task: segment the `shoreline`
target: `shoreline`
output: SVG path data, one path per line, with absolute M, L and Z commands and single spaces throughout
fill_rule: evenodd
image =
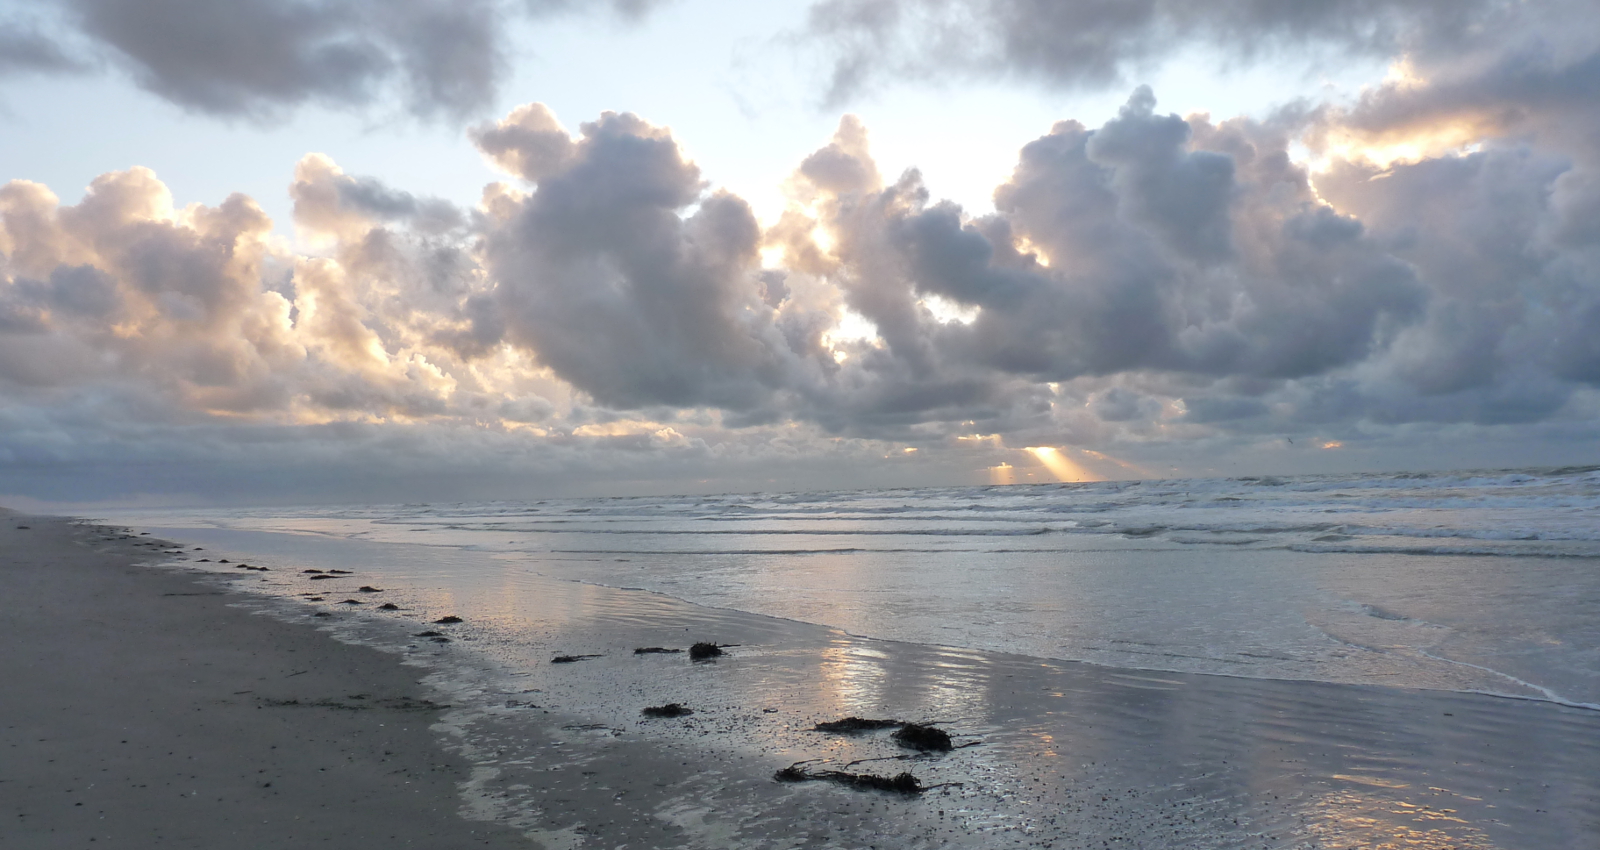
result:
M 377 650 L 343 643 L 313 629 L 242 611 L 234 605 L 237 595 L 204 578 L 144 565 L 153 557 L 174 557 L 154 539 L 62 518 L 0 513 L 0 579 L 5 589 L 11 645 L 0 657 L 0 718 L 4 718 L 0 765 L 0 845 L 20 847 L 302 847 L 325 842 L 341 848 L 444 847 L 528 848 L 528 841 L 507 827 L 463 818 L 457 785 L 471 774 L 467 762 L 442 750 L 432 727 L 441 713 L 414 672 Z

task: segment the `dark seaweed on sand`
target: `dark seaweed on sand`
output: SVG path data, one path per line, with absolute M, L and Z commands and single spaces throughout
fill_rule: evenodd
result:
M 669 703 L 661 706 L 645 707 L 641 712 L 643 716 L 657 718 L 676 718 L 691 715 L 694 711 L 678 703 Z
M 908 724 L 904 721 L 889 719 L 868 719 L 852 716 L 837 720 L 818 723 L 813 727 L 813 731 L 841 734 L 857 734 L 889 728 L 903 727 Z
M 367 585 L 364 585 L 358 588 L 358 592 L 369 593 L 378 593 L 383 592 L 382 589 Z
M 927 790 L 915 776 L 908 772 L 903 772 L 892 777 L 886 777 L 869 774 L 858 774 L 834 770 L 812 772 L 803 768 L 798 763 L 774 773 L 774 780 L 782 782 L 828 781 L 857 790 L 878 790 L 910 795 L 915 795 Z
M 633 650 L 635 655 L 654 654 L 662 654 L 681 653 L 685 650 L 677 648 L 653 647 L 640 647 Z
M 444 635 L 437 631 L 429 630 L 414 635 L 415 637 L 430 638 L 441 637 Z
M 601 657 L 601 655 L 595 654 L 587 655 L 560 655 L 556 656 L 551 659 L 551 664 L 560 664 L 573 663 L 585 660 Z
M 725 654 L 722 650 L 722 646 L 717 644 L 704 642 L 697 642 L 689 649 L 689 656 L 692 661 L 699 661 L 722 656 Z
M 901 746 L 921 751 L 949 751 L 953 749 L 951 738 L 947 732 L 932 726 L 912 723 L 908 723 L 891 735 Z
M 433 621 L 434 624 L 455 624 L 463 622 L 463 619 L 454 615 L 449 615 Z
M 393 603 L 385 603 L 382 605 L 378 606 L 380 610 L 399 610 L 399 606 Z
M 837 720 L 814 724 L 813 731 L 851 735 L 891 728 L 897 729 L 891 737 L 902 746 L 921 751 L 951 751 L 954 747 L 948 733 L 933 726 L 892 719 L 869 719 L 851 716 Z

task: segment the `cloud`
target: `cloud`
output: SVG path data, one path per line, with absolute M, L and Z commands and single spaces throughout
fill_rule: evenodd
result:
M 1559 109 L 1586 110 L 1578 98 L 1475 100 L 1472 144 L 1379 157 L 1362 140 L 1405 141 L 1405 123 L 1383 123 L 1382 93 L 1339 109 L 1296 106 L 1264 119 L 1169 115 L 1143 87 L 1102 127 L 1065 121 L 1023 146 L 988 215 L 937 199 L 914 169 L 888 180 L 873 160 L 869 128 L 853 115 L 794 170 L 782 219 L 764 229 L 740 197 L 716 190 L 669 130 L 631 114 L 606 113 L 569 131 L 543 104 L 528 104 L 468 132 L 482 154 L 508 174 L 471 210 L 415 194 L 309 153 L 295 167 L 290 193 L 304 252 L 271 237 L 272 224 L 249 197 L 179 208 L 156 176 L 143 168 L 103 175 L 74 206 L 23 180 L 0 188 L 0 420 L 0 462 L 18 470 L 171 456 L 273 476 L 259 457 L 303 439 L 310 448 L 282 465 L 305 473 L 409 451 L 401 476 L 548 475 L 591 473 L 604 480 L 775 465 L 800 476 L 811 456 L 890 474 L 921 457 L 948 476 L 1009 462 L 1006 447 L 1076 444 L 1112 455 L 1227 451 L 1340 441 L 1353 455 L 1379 445 L 1403 462 L 1407 445 L 1466 445 L 1519 433 L 1570 441 L 1600 415 L 1600 192 L 1592 142 L 1561 121 Z M 1460 78 L 1442 74 L 1393 90 L 1417 104 L 1448 104 Z M 1505 63 L 1471 61 L 1475 73 L 1496 73 Z
M 1445 44 L 1469 37 L 1500 4 L 1486 0 L 1341 0 L 1313 3 L 1240 3 L 1227 0 L 1150 0 L 1141 3 L 1096 0 L 820 0 L 811 7 L 803 37 L 831 55 L 832 68 L 824 102 L 836 105 L 887 81 L 973 75 L 1022 78 L 1056 88 L 1083 88 L 1125 85 L 1129 73 L 1189 44 L 1213 48 L 1227 61 L 1266 58 L 1293 50 L 1302 57 L 1309 51 L 1388 57 L 1410 51 L 1422 44 Z
M 186 109 L 219 116 L 274 117 L 308 104 L 338 107 L 366 107 L 396 104 L 420 119 L 458 122 L 477 116 L 494 103 L 514 51 L 507 37 L 513 21 L 592 12 L 597 4 L 502 0 L 229 0 L 65 0 L 56 11 L 54 33 L 0 22 L 0 74 L 22 71 L 63 72 L 86 70 L 89 61 L 59 46 L 61 41 L 82 42 L 82 50 L 123 68 L 140 86 Z M 637 18 L 659 3 L 655 0 L 617 0 L 607 5 L 624 18 Z
M 506 207 L 503 221 L 487 235 L 485 259 L 510 339 L 602 404 L 619 408 L 709 406 L 744 412 L 768 404 L 772 394 L 803 384 L 804 353 L 795 351 L 778 328 L 782 318 L 762 299 L 766 290 L 757 268 L 761 231 L 746 202 L 725 192 L 707 195 L 699 169 L 685 158 L 670 134 L 632 115 L 608 113 L 582 126 L 580 139 L 572 142 L 543 107 L 525 107 L 497 126 L 481 128 L 473 134 L 485 153 L 537 185 L 530 194 Z
M 73 56 L 71 52 L 43 33 L 37 24 L 0 20 L 0 77 L 33 73 L 76 73 L 88 70 L 87 62 Z

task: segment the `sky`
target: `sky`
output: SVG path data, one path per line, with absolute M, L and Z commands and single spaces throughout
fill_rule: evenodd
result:
M 1593 2 L 1486 0 L 790 0 L 757 4 L 705 0 L 0 0 L 0 316 L 0 504 L 35 505 L 435 501 L 1600 464 L 1600 17 Z

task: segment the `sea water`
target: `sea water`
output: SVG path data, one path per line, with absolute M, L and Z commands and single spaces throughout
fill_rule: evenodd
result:
M 1600 838 L 1600 533 L 1600 468 L 1393 474 L 404 505 L 135 512 L 111 518 L 206 550 L 207 564 L 349 638 L 403 653 L 452 695 L 451 738 L 478 767 L 467 793 L 479 815 L 513 822 L 550 847 L 617 846 L 669 827 L 685 846 L 1029 846 L 1342 847 L 1566 847 Z M 772 769 L 792 761 L 845 767 L 857 762 L 881 774 L 909 767 L 927 782 L 950 782 L 936 801 L 898 806 L 847 792 L 797 793 L 772 781 Z M 886 737 L 834 741 L 810 731 L 812 722 L 848 714 L 940 721 L 976 748 L 907 763 Z M 676 658 L 632 656 L 634 645 L 681 646 L 700 638 L 744 644 L 714 670 Z M 552 805 L 591 790 L 596 776 L 659 776 L 616 791 L 614 812 Z M 466 617 L 445 647 L 409 635 L 445 612 Z M 671 701 L 694 705 L 697 716 L 669 723 L 640 720 L 640 706 Z M 346 579 L 318 581 L 302 570 L 352 569 Z M 238 572 L 221 558 L 271 565 L 268 573 Z M 548 663 L 556 653 L 600 656 L 571 666 Z M 372 610 L 380 598 L 400 605 L 389 615 Z
M 692 603 L 832 626 L 856 635 L 1145 669 L 1481 692 L 1600 706 L 1600 468 L 1482 472 L 1279 477 L 858 491 L 200 511 L 118 515 L 120 521 L 238 542 L 247 531 L 302 537 L 427 546 L 475 552 L 549 578 L 655 591 Z M 442 562 L 437 575 L 417 577 L 446 588 L 499 578 Z

